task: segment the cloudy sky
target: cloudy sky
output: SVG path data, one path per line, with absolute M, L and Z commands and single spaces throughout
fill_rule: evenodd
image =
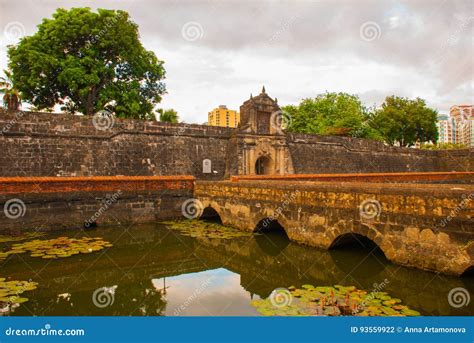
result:
M 357 94 L 368 105 L 380 105 L 385 96 L 393 94 L 410 97 L 421 97 L 440 112 L 446 112 L 453 104 L 474 103 L 474 2 L 470 0 L 392 0 L 252 1 L 240 0 L 148 1 L 142 0 L 90 1 L 0 0 L 1 56 L 0 67 L 4 69 L 7 63 L 6 46 L 17 42 L 20 36 L 33 34 L 42 18 L 51 16 L 57 7 L 80 7 L 124 9 L 138 25 L 143 45 L 165 61 L 167 91 L 161 107 L 176 109 L 183 121 L 199 123 L 207 121 L 207 112 L 221 104 L 237 109 L 251 94 L 258 94 L 263 84 L 271 97 L 277 97 L 280 105 L 295 104 L 302 99 L 327 91 L 342 91 Z

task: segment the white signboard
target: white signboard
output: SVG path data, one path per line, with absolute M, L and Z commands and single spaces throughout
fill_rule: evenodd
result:
M 211 173 L 212 171 L 211 160 L 209 159 L 204 159 L 203 162 L 203 173 Z

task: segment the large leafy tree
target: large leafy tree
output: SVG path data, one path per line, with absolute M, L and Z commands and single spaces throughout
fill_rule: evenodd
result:
M 377 133 L 368 124 L 370 117 L 370 112 L 361 102 L 357 96 L 345 93 L 328 93 L 318 95 L 314 98 L 304 98 L 298 106 L 291 105 L 283 107 L 283 111 L 291 118 L 288 131 L 307 133 L 313 133 L 327 135 L 337 135 L 361 137 L 377 138 Z
M 131 21 L 127 12 L 122 11 L 99 9 L 95 12 L 88 8 L 73 8 L 69 10 L 59 9 L 53 14 L 53 19 L 44 19 L 34 35 L 23 38 L 18 45 L 9 47 L 8 51 L 14 84 L 19 88 L 25 99 L 39 109 L 46 109 L 62 104 L 62 109 L 72 113 L 79 112 L 90 115 L 104 109 L 114 112 L 118 117 L 141 118 L 153 118 L 153 107 L 161 101 L 161 95 L 166 91 L 162 80 L 165 73 L 162 61 L 158 60 L 154 53 L 145 49 L 140 42 L 137 25 Z
M 407 146 L 411 146 L 418 142 L 436 142 L 438 138 L 438 133 L 436 125 L 437 119 L 437 111 L 427 107 L 423 99 L 417 98 L 413 100 L 408 98 L 393 96 L 388 96 L 385 100 L 380 109 L 376 111 L 371 123 L 374 128 L 378 131 L 385 142 L 391 145 Z

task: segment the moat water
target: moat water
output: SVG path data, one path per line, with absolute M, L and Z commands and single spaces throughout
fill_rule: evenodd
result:
M 369 292 L 381 285 L 390 296 L 401 299 L 404 304 L 424 315 L 474 315 L 473 298 L 470 304 L 457 308 L 450 305 L 448 299 L 449 291 L 459 286 L 474 294 L 474 279 L 470 277 L 457 278 L 394 265 L 386 260 L 382 252 L 373 247 L 365 248 L 350 244 L 335 250 L 326 251 L 293 243 L 282 232 L 227 239 L 186 236 L 161 224 L 124 227 L 100 227 L 87 231 L 68 231 L 50 233 L 38 239 L 48 239 L 62 236 L 75 237 L 100 237 L 112 243 L 112 247 L 90 253 L 55 259 L 44 259 L 23 254 L 14 254 L 0 262 L 0 277 L 9 280 L 31 280 L 38 283 L 37 289 L 21 294 L 29 300 L 2 315 L 41 316 L 76 315 L 167 316 L 249 316 L 260 315 L 251 304 L 252 299 L 267 298 L 274 289 L 309 284 L 316 286 L 329 286 L 334 285 L 353 286 Z M 0 243 L 4 252 L 10 243 Z

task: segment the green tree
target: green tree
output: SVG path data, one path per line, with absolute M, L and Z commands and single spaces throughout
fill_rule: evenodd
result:
M 314 98 L 304 98 L 298 106 L 291 105 L 283 107 L 283 111 L 286 112 L 291 119 L 288 131 L 307 133 L 313 133 L 327 135 L 337 135 L 372 138 L 377 138 L 377 132 L 368 124 L 371 114 L 369 110 L 364 106 L 356 95 L 352 95 L 345 93 L 328 93 L 318 95 Z
M 437 111 L 427 107 L 425 101 L 419 98 L 413 100 L 406 98 L 394 96 L 388 96 L 385 100 L 380 109 L 376 111 L 375 115 L 371 122 L 373 128 L 377 130 L 383 138 L 385 142 L 391 145 L 397 145 L 405 147 L 414 145 L 417 142 L 436 142 L 438 138 L 438 131 L 436 126 L 437 118 Z
M 173 109 L 163 110 L 165 109 L 158 109 L 158 113 L 160 114 L 159 119 L 159 120 L 163 122 L 178 123 L 179 119 L 177 111 L 176 111 Z
M 104 109 L 114 112 L 117 117 L 141 118 L 146 119 L 153 118 L 153 107 L 161 101 L 161 95 L 166 91 L 162 81 L 165 73 L 162 61 L 158 60 L 154 53 L 145 49 L 140 42 L 137 25 L 130 20 L 126 11 L 98 9 L 95 13 L 89 8 L 73 8 L 69 10 L 57 9 L 52 19 L 43 19 L 34 35 L 22 38 L 18 45 L 9 47 L 8 54 L 10 59 L 9 66 L 13 73 L 13 81 L 28 102 L 40 109 L 51 108 L 57 104 L 62 105 L 62 109 L 71 113 L 78 112 L 90 115 Z
M 21 103 L 21 97 L 20 92 L 13 84 L 11 71 L 7 70 L 4 70 L 5 77 L 0 77 L 0 93 L 3 93 L 3 105 L 7 111 L 15 111 L 20 109 Z

